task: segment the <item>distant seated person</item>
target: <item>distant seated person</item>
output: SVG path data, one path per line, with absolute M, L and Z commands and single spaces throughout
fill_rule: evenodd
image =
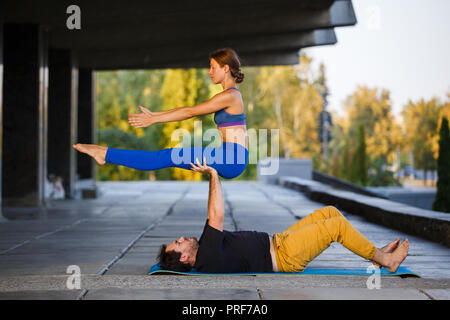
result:
M 219 178 L 216 170 L 206 165 L 205 160 L 203 165 L 196 159 L 196 165 L 191 163 L 192 170 L 209 174 L 210 178 L 209 184 L 208 217 L 199 241 L 194 237 L 181 237 L 167 245 L 162 245 L 159 254 L 158 259 L 162 269 L 176 271 L 189 272 L 193 266 L 198 272 L 209 273 L 258 273 L 281 272 L 302 272 L 310 262 L 334 242 L 338 242 L 351 251 L 367 260 L 371 260 L 374 265 L 384 267 L 391 272 L 395 272 L 407 256 L 409 245 L 408 238 L 400 244 L 398 239 L 379 249 L 352 226 L 346 218 L 334 206 L 328 206 L 317 210 L 300 220 L 283 232 L 274 234 L 271 238 L 266 232 L 246 231 L 231 232 L 223 230 L 224 210 L 224 202 Z

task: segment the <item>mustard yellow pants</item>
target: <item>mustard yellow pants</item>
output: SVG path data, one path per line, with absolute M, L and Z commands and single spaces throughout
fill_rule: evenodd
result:
M 352 226 L 348 220 L 334 206 L 328 206 L 317 210 L 300 220 L 282 233 L 277 233 L 273 235 L 276 260 L 279 272 L 299 272 L 303 271 L 308 263 L 329 247 L 332 242 L 338 242 L 356 254 L 370 261 L 376 253 L 376 246 L 366 238 Z

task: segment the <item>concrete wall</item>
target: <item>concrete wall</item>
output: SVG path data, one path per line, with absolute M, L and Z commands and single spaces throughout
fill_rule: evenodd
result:
M 432 210 L 432 206 L 435 198 L 436 192 L 436 188 L 392 188 L 374 187 L 370 187 L 369 190 L 373 192 L 377 193 L 393 201 L 428 210 Z
M 288 176 L 297 177 L 305 179 L 312 179 L 312 159 L 286 159 L 282 158 L 278 159 L 271 158 L 267 159 L 258 161 L 257 170 L 257 180 L 263 182 L 273 184 L 278 184 L 278 177 L 284 176 Z
M 395 229 L 433 241 L 440 243 L 450 248 L 450 215 L 447 213 L 427 210 L 410 206 L 389 200 L 358 194 L 353 192 L 338 190 L 316 181 L 287 176 L 279 178 L 279 184 L 286 187 L 302 192 L 312 200 L 326 204 L 335 206 L 341 210 L 354 214 L 362 216 L 369 221 Z

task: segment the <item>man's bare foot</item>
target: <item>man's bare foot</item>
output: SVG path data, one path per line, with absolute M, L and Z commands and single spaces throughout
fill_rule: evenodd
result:
M 391 242 L 379 250 L 385 253 L 390 253 L 394 251 L 397 247 L 399 243 L 400 239 L 398 237 L 397 239 Z M 378 268 L 381 268 L 381 265 L 377 263 L 372 260 L 373 261 L 371 261 L 374 266 Z
M 408 239 L 406 239 L 391 253 L 389 253 L 390 257 L 389 261 L 386 266 L 387 270 L 393 273 L 396 272 L 401 263 L 403 262 L 407 255 L 409 248 L 409 244 Z
M 107 147 L 100 146 L 91 144 L 74 144 L 72 147 L 80 152 L 87 154 L 93 158 L 94 158 L 98 165 L 103 165 L 106 163 L 105 159 L 106 155 Z

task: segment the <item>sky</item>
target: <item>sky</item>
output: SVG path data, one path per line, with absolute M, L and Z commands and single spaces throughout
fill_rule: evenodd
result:
M 317 71 L 320 62 L 324 63 L 329 92 L 327 109 L 344 115 L 343 104 L 345 97 L 352 94 L 358 85 L 365 85 L 371 88 L 375 87 L 389 89 L 392 103 L 392 113 L 399 118 L 403 106 L 410 100 L 416 102 L 423 98 L 429 101 L 433 96 L 440 98 L 442 102 L 446 100 L 446 92 L 450 92 L 450 20 L 448 16 L 450 12 L 450 0 L 352 0 L 357 21 L 357 25 L 334 28 L 338 42 L 334 45 L 319 46 L 301 49 L 301 51 L 314 58 L 312 67 Z

